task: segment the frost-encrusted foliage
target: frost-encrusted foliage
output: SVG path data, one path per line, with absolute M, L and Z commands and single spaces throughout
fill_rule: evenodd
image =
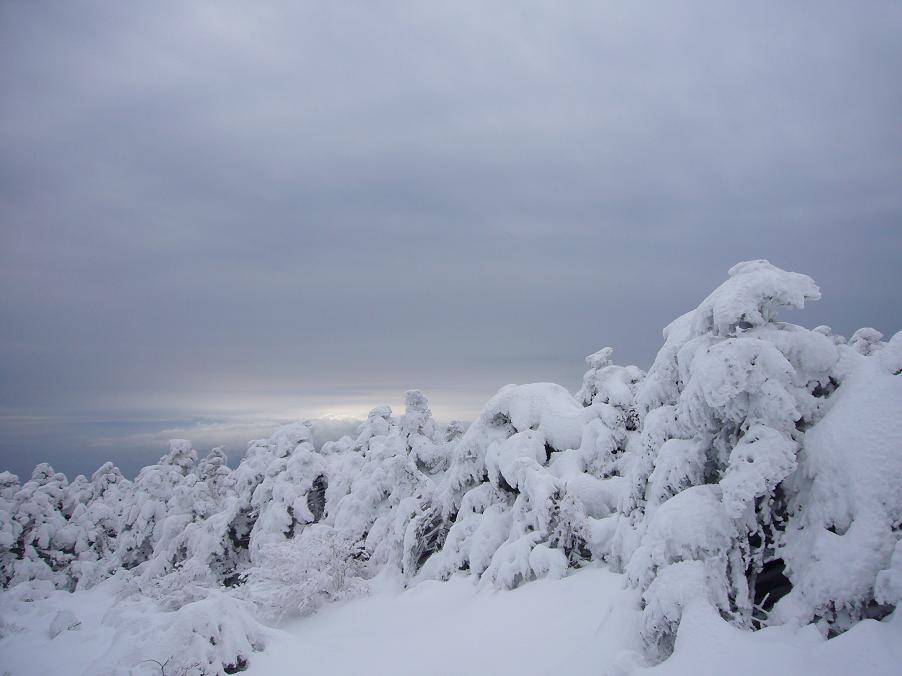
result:
M 366 592 L 363 549 L 356 545 L 343 532 L 321 524 L 313 524 L 296 537 L 264 546 L 254 566 L 246 572 L 246 583 L 239 588 L 240 595 L 252 601 L 265 620 L 277 620 L 288 614 L 309 615 L 328 601 L 350 598 Z
M 311 422 L 296 423 L 252 443 L 234 470 L 220 448 L 200 460 L 188 441 L 174 439 L 167 454 L 129 481 L 109 462 L 89 478 L 68 479 L 43 463 L 24 484 L 7 472 L 0 473 L 0 577 L 10 603 L 48 595 L 48 589 L 85 590 L 112 576 L 123 598 L 109 618 L 123 631 L 138 631 L 140 609 L 154 608 L 170 619 L 140 626 L 141 635 L 168 650 L 152 658 L 195 674 L 240 670 L 266 640 L 264 621 L 315 611 L 323 603 L 365 593 L 378 575 L 406 585 L 465 573 L 484 585 L 508 589 L 540 577 L 560 577 L 576 566 L 611 565 L 642 593 L 644 640 L 652 660 L 668 656 L 688 606 L 697 604 L 742 628 L 755 629 L 767 624 L 814 622 L 831 636 L 862 618 L 889 615 L 902 598 L 902 333 L 885 342 L 876 329 L 860 329 L 847 341 L 824 325 L 811 330 L 778 321 L 781 308 L 801 308 L 821 295 L 813 280 L 757 260 L 734 265 L 723 285 L 664 330 L 665 342 L 649 371 L 613 365 L 610 347 L 591 354 L 581 388 L 574 394 L 548 383 L 503 387 L 471 424 L 437 425 L 422 392 L 410 390 L 400 417 L 385 406 L 374 408 L 355 435 L 314 447 Z M 135 669 L 141 655 L 111 652 L 95 672 Z
M 675 629 L 673 604 L 659 602 L 668 568 L 699 562 L 707 600 L 726 618 L 741 627 L 755 628 L 769 622 L 819 622 L 829 632 L 841 631 L 863 616 L 882 616 L 893 609 L 874 595 L 877 579 L 891 579 L 890 562 L 902 508 L 902 430 L 898 423 L 902 402 L 902 382 L 877 358 L 884 346 L 874 330 L 860 330 L 847 346 L 825 326 L 813 331 L 776 321 L 780 307 L 799 308 L 820 294 L 811 278 L 782 271 L 762 260 L 735 265 L 728 280 L 691 312 L 679 318 L 665 330 L 665 344 L 637 392 L 642 437 L 626 475 L 628 484 L 613 541 L 612 558 L 644 592 L 647 640 L 652 653 L 672 643 Z M 844 534 L 855 523 L 857 533 Z M 846 436 L 839 441 L 836 427 Z

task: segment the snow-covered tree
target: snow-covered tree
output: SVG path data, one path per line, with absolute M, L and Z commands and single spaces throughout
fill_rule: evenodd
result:
M 14 557 L 11 562 L 6 556 L 10 568 L 3 572 L 8 584 L 33 580 L 46 580 L 62 588 L 68 588 L 70 583 L 66 568 L 72 559 L 74 543 L 70 532 L 66 531 L 67 521 L 63 512 L 68 482 L 63 474 L 55 472 L 49 464 L 42 463 L 35 467 L 31 478 L 12 497 L 12 523 L 10 528 L 14 541 L 10 550 Z M 11 481 L 7 477 L 7 493 L 11 487 Z
M 591 557 L 595 545 L 600 557 L 605 528 L 596 522 L 610 516 L 617 502 L 620 480 L 615 474 L 618 455 L 624 450 L 632 403 L 620 387 L 628 389 L 642 376 L 638 370 L 609 366 L 609 351 L 588 358 L 589 367 L 579 401 L 560 386 L 549 384 L 508 386 L 497 392 L 454 447 L 450 467 L 436 491 L 446 520 L 451 523 L 443 548 L 424 564 L 422 576 L 444 578 L 462 569 L 496 586 L 510 588 L 540 576 L 561 576 L 567 568 Z
M 15 498 L 20 489 L 19 478 L 10 472 L 4 470 L 0 475 L 0 585 L 7 587 L 15 574 L 14 563 L 18 556 L 17 549 L 21 532 L 21 524 L 14 518 L 17 511 L 17 504 Z
M 793 586 L 791 592 L 778 602 L 771 615 L 773 621 L 796 623 L 818 622 L 825 633 L 833 634 L 846 630 L 861 618 L 879 618 L 888 614 L 899 603 L 902 508 L 902 381 L 899 368 L 899 333 L 888 344 L 880 342 L 876 332 L 861 330 L 848 346 L 840 346 L 842 356 L 836 377 L 840 384 L 830 399 L 830 409 L 823 419 L 806 432 L 799 471 L 787 493 L 789 518 L 778 548 Z M 862 334 L 874 338 L 865 344 Z
M 255 563 L 246 573 L 247 582 L 238 593 L 254 603 L 261 616 L 269 620 L 277 620 L 289 615 L 308 615 L 329 601 L 350 598 L 366 592 L 365 558 L 361 545 L 339 530 L 323 524 L 313 524 L 291 539 L 263 544 L 255 559 Z
M 190 486 L 196 483 L 196 453 L 187 440 L 177 439 L 170 441 L 170 451 L 161 458 L 158 464 L 145 467 L 137 475 L 124 512 L 124 516 L 116 548 L 117 564 L 127 569 L 146 564 L 153 569 L 153 576 L 167 571 L 174 563 L 168 550 L 166 557 L 154 556 L 170 549 L 170 544 L 197 516 Z
M 795 532 L 802 513 L 821 516 L 831 498 L 811 495 L 811 467 L 823 462 L 824 451 L 814 442 L 828 423 L 825 414 L 844 388 L 851 356 L 843 356 L 842 349 L 865 355 L 876 351 L 875 334 L 858 332 L 850 349 L 844 346 L 823 326 L 814 332 L 776 320 L 780 307 L 798 308 L 821 295 L 812 279 L 784 271 L 762 260 L 734 265 L 729 279 L 692 312 L 679 318 L 665 330 L 665 343 L 637 394 L 642 433 L 630 470 L 613 547 L 614 561 L 625 566 L 635 584 L 644 590 L 650 644 L 670 645 L 674 625 L 654 616 L 664 606 L 653 597 L 664 585 L 657 581 L 669 567 L 694 560 L 703 564 L 707 597 L 723 615 L 742 627 L 756 626 L 765 620 L 767 609 L 793 585 L 793 591 L 773 617 L 800 618 L 798 598 L 816 596 L 802 591 L 813 584 L 807 571 L 820 557 L 814 556 L 805 565 L 795 551 L 812 536 Z M 823 608 L 841 592 L 835 586 L 832 594 L 822 588 L 821 599 L 808 605 Z M 888 564 L 893 538 L 887 538 L 881 563 Z M 876 569 L 868 574 L 872 588 Z M 812 608 L 806 618 L 819 615 Z M 829 624 L 835 620 L 820 613 Z

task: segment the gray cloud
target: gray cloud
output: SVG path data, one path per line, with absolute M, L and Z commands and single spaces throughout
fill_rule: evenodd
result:
M 227 423 L 242 414 L 264 419 L 362 409 L 420 386 L 443 418 L 471 415 L 496 388 L 508 382 L 551 380 L 575 387 L 585 354 L 611 344 L 620 362 L 650 363 L 665 323 L 697 303 L 737 260 L 760 257 L 816 277 L 825 297 L 797 319 L 847 332 L 871 324 L 889 334 L 899 329 L 902 180 L 902 10 L 897 3 L 761 3 L 740 7 L 695 1 L 645 9 L 611 3 L 283 3 L 152 3 L 9 3 L 0 7 L 0 410 L 0 464 L 20 470 L 45 457 L 75 469 L 95 459 L 86 448 L 109 448 L 108 440 L 156 432 L 200 418 Z

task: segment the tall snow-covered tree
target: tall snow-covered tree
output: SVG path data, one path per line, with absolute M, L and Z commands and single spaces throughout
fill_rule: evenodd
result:
M 614 558 L 645 593 L 648 641 L 666 650 L 673 640 L 673 611 L 665 620 L 659 613 L 666 605 L 653 598 L 665 587 L 654 582 L 673 565 L 693 561 L 703 565 L 706 594 L 716 608 L 738 625 L 748 627 L 763 620 L 760 605 L 767 607 L 790 587 L 783 573 L 781 548 L 798 486 L 798 465 L 807 430 L 819 422 L 827 409 L 827 396 L 836 385 L 841 351 L 826 331 L 812 331 L 776 321 L 779 308 L 798 308 L 821 295 L 810 277 L 783 271 L 764 261 L 751 261 L 732 267 L 729 279 L 691 312 L 679 318 L 665 330 L 665 342 L 637 395 L 643 434 L 628 477 L 629 488 L 621 504 L 622 514 L 614 540 Z M 692 567 L 679 567 L 682 580 Z

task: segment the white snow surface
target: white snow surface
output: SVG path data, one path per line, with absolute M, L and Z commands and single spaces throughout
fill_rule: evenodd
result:
M 734 628 L 701 604 L 685 610 L 672 657 L 655 667 L 647 667 L 636 637 L 641 619 L 636 592 L 625 586 L 623 576 L 595 567 L 575 572 L 560 580 L 541 580 L 508 592 L 476 587 L 468 577 L 457 575 L 444 582 L 428 581 L 401 593 L 390 582 L 368 597 L 331 604 L 313 616 L 286 622 L 278 629 L 268 630 L 266 649 L 251 658 L 247 676 L 341 676 L 364 673 L 379 676 L 457 675 L 478 673 L 525 676 L 578 675 L 627 676 L 761 675 L 763 668 L 774 675 L 877 676 L 897 674 L 902 658 L 902 624 L 897 619 L 881 622 L 866 619 L 837 639 L 825 640 L 814 627 L 775 627 L 752 633 Z M 59 591 L 17 613 L 0 642 L 0 673 L 48 676 L 115 673 L 145 676 L 161 673 L 153 659 L 161 660 L 166 647 L 161 641 L 125 640 L 103 619 L 119 601 L 117 582 L 109 581 L 74 595 Z M 82 627 L 51 639 L 47 632 L 57 608 L 77 613 Z M 114 655 L 130 651 L 138 664 L 129 670 L 104 671 Z M 140 617 L 147 627 L 157 626 L 169 614 L 146 610 Z
M 812 629 L 774 628 L 752 634 L 738 630 L 702 608 L 690 611 L 681 627 L 674 656 L 653 669 L 645 666 L 635 637 L 640 618 L 635 593 L 624 587 L 622 576 L 598 568 L 579 571 L 562 580 L 542 580 L 507 593 L 476 589 L 465 577 L 456 576 L 444 583 L 428 582 L 400 595 L 390 592 L 332 606 L 314 617 L 290 623 L 248 670 L 248 676 L 264 676 L 268 674 L 338 676 L 347 674 L 456 676 L 475 673 L 528 676 L 629 676 L 704 676 L 761 676 L 763 655 L 767 655 L 767 670 L 776 676 L 810 674 L 846 676 L 897 674 L 902 658 L 902 623 L 866 621 L 838 639 L 827 641 Z

